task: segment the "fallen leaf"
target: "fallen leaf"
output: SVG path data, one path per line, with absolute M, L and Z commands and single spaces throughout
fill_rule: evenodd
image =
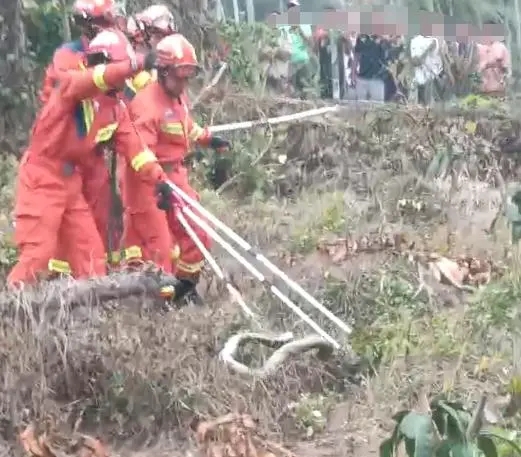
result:
M 461 267 L 456 262 L 445 257 L 441 257 L 434 263 L 440 272 L 442 277 L 441 280 L 446 279 L 450 284 L 455 286 L 459 288 L 463 287 L 463 281 L 465 277 L 465 273 Z

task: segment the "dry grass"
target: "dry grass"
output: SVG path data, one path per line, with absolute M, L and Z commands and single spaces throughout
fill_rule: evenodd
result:
M 285 149 L 290 160 L 273 174 L 268 159 L 258 162 L 267 181 L 286 176 L 277 186 L 293 192 L 262 193 L 238 200 L 208 191 L 202 192 L 203 204 L 256 246 L 355 329 L 351 342 L 370 370 L 357 373 L 340 357 L 325 365 L 309 354 L 291 361 L 270 381 L 260 382 L 229 373 L 216 356 L 227 336 L 251 326 L 212 283 L 206 292 L 207 308 L 189 308 L 164 314 L 153 304 L 132 300 L 95 306 L 91 303 L 73 310 L 60 306 L 49 309 L 44 293 L 4 300 L 0 335 L 0 425 L 3 439 L 10 443 L 17 427 L 53 414 L 67 427 L 99 432 L 112 441 L 134 449 L 156 444 L 159 436 L 174 439 L 174 448 L 186 444 L 194 419 L 207 419 L 231 412 L 245 412 L 260 420 L 260 430 L 271 436 L 297 439 L 322 433 L 318 442 L 299 446 L 297 455 L 371 455 L 378 447 L 378 438 L 386 433 L 392 413 L 413 403 L 419 391 L 444 392 L 470 403 L 485 391 L 493 397 L 500 395 L 513 370 L 512 331 L 504 323 L 517 317 L 518 283 L 506 279 L 473 297 L 438 284 L 418 293 L 421 279 L 415 266 L 384 252 L 364 253 L 336 264 L 316 251 L 320 239 L 381 233 L 405 233 L 425 249 L 454 254 L 468 253 L 503 260 L 509 234 L 501 223 L 495 240 L 485 233 L 501 202 L 501 193 L 489 185 L 493 179 L 485 172 L 488 165 L 472 147 L 492 143 L 487 139 L 466 139 L 465 150 L 471 159 L 455 191 L 450 189 L 450 179 L 421 179 L 433 151 L 421 155 L 419 121 L 401 120 L 397 130 L 387 118 L 371 121 L 374 127 L 351 125 L 345 129 L 345 117 L 294 126 L 269 147 Z M 252 307 L 263 317 L 263 330 L 290 330 L 301 336 L 311 331 L 237 265 L 216 249 L 221 264 L 229 271 Z M 438 140 L 451 137 L 450 120 L 440 120 L 433 134 Z M 341 340 L 338 330 L 316 311 L 304 307 L 321 325 Z M 405 198 L 424 203 L 423 212 L 404 211 L 398 203 Z M 263 359 L 267 354 L 253 347 L 243 354 L 245 361 Z M 423 132 L 435 120 L 420 122 Z M 289 170 L 302 170 L 297 178 L 290 177 Z M 513 258 L 509 260 L 513 272 L 519 271 Z M 483 355 L 492 361 L 483 369 Z

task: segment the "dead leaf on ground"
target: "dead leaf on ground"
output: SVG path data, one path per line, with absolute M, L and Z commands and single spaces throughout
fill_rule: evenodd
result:
M 469 286 L 475 287 L 487 284 L 494 278 L 502 276 L 506 270 L 504 266 L 496 264 L 489 260 L 484 260 L 470 256 L 462 256 L 450 258 L 435 252 L 426 252 L 417 249 L 415 242 L 410 242 L 404 233 L 384 236 L 380 235 L 363 236 L 357 239 L 353 238 L 339 238 L 332 240 L 321 240 L 317 246 L 318 252 L 328 257 L 332 263 L 338 264 L 346 261 L 361 253 L 373 253 L 385 251 L 399 255 L 406 255 L 411 262 L 418 262 L 424 265 L 437 282 L 450 285 L 460 289 Z
M 462 256 L 452 259 L 433 253 L 427 259 L 430 271 L 439 282 L 447 283 L 456 287 L 461 288 L 466 285 L 475 287 L 489 283 L 492 278 L 500 276 L 504 273 L 505 268 L 494 264 L 489 260 L 484 260 L 469 256 Z
M 75 437 L 68 437 L 57 434 L 51 434 L 48 432 L 38 433 L 36 425 L 30 424 L 19 436 L 22 446 L 27 454 L 32 457 L 59 457 L 63 456 L 88 457 L 108 457 L 108 453 L 106 449 L 99 440 L 89 436 L 83 435 Z
M 365 235 L 357 239 L 352 237 L 348 238 L 340 238 L 333 240 L 322 240 L 318 243 L 317 248 L 318 252 L 329 257 L 333 263 L 340 263 L 360 253 L 373 253 L 385 251 L 394 252 L 402 252 L 411 248 L 411 245 L 404 234 L 400 233 L 391 236 L 373 235 Z
M 201 422 L 197 427 L 196 432 L 196 439 L 200 447 L 201 454 L 208 457 L 295 457 L 291 452 L 283 447 L 260 438 L 256 432 L 256 424 L 250 415 L 242 414 L 234 414 L 232 413 L 210 421 Z

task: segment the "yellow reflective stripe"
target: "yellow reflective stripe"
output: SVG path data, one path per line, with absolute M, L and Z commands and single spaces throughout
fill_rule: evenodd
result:
M 93 81 L 96 86 L 101 90 L 106 92 L 109 88 L 106 83 L 104 79 L 104 75 L 106 70 L 106 65 L 102 64 L 94 67 L 93 72 Z
M 82 108 L 84 120 L 84 125 L 87 133 L 89 132 L 92 126 L 94 118 L 94 111 L 95 113 L 94 106 L 92 100 L 82 100 Z M 81 70 L 86 70 L 86 66 L 80 62 L 79 66 Z
M 143 258 L 142 257 L 142 251 L 140 247 L 138 246 L 132 246 L 128 248 L 127 248 L 123 251 L 123 255 L 126 260 L 131 259 Z
M 120 262 L 121 258 L 121 255 L 119 251 L 113 251 L 110 253 L 106 253 L 105 256 L 105 261 L 108 262 L 110 258 L 112 264 L 116 264 Z M 108 255 L 111 254 L 111 257 Z
M 142 71 L 132 79 L 132 84 L 136 91 L 143 89 L 148 83 L 152 82 L 153 78 L 151 74 L 149 72 L 143 71 Z
M 190 264 L 180 261 L 178 261 L 176 265 L 178 269 L 188 273 L 195 273 L 199 272 L 202 268 L 204 264 L 204 261 L 199 262 Z
M 162 124 L 161 126 L 161 130 L 166 133 L 174 135 L 184 135 L 184 131 L 182 123 L 178 122 L 173 122 L 175 123 L 170 123 Z
M 157 69 L 152 69 L 151 73 L 152 81 L 157 81 Z
M 66 261 L 55 259 L 50 259 L 48 263 L 48 270 L 52 272 L 55 272 L 65 274 L 71 274 L 71 270 L 68 262 Z
M 171 260 L 173 261 L 177 261 L 179 258 L 181 253 L 180 248 L 177 244 L 171 251 Z
M 160 296 L 164 298 L 169 298 L 171 299 L 175 297 L 175 290 L 174 286 L 165 286 L 160 289 Z
M 146 149 L 136 155 L 131 161 L 131 167 L 138 173 L 142 167 L 147 164 L 153 162 L 157 162 L 157 158 L 153 152 L 149 149 Z
M 95 139 L 95 143 L 100 144 L 98 143 L 103 143 L 107 142 L 111 139 L 115 132 L 118 126 L 118 123 L 112 123 L 100 129 L 97 133 Z
M 123 260 L 139 259 L 142 258 L 142 252 L 140 246 L 132 246 L 120 251 L 112 251 L 112 263 L 117 263 Z M 109 253 L 105 253 L 105 258 L 108 262 Z
M 85 128 L 86 128 L 86 132 L 89 132 L 92 126 L 94 119 L 95 112 L 94 107 L 92 100 L 83 100 L 82 102 L 82 106 Z
M 189 139 L 192 141 L 196 141 L 203 135 L 204 131 L 204 129 L 197 124 L 195 123 L 194 122 L 193 127 L 189 133 Z

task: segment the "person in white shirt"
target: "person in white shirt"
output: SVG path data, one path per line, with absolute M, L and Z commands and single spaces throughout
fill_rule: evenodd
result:
M 429 93 L 433 83 L 443 74 L 443 62 L 441 54 L 441 43 L 439 38 L 431 36 L 417 35 L 411 40 L 410 47 L 410 54 L 412 62 L 415 67 L 414 76 L 414 82 L 418 92 L 418 102 L 422 104 L 429 104 L 431 97 Z

